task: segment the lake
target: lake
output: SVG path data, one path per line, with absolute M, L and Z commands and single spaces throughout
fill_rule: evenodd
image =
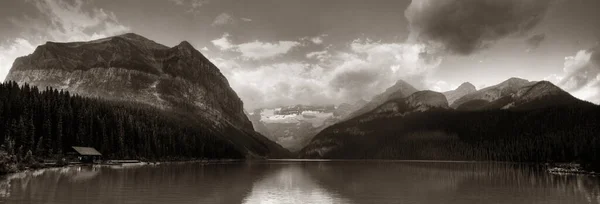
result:
M 155 165 L 109 166 L 87 166 L 56 168 L 25 172 L 2 177 L 0 183 L 0 203 L 53 203 L 60 204 L 77 203 L 140 204 L 163 203 L 173 204 L 184 203 L 365 203 L 429 203 L 433 204 L 448 203 L 486 203 L 527 204 L 542 203 L 546 204 L 561 203 L 600 203 L 600 178 L 586 175 L 555 175 L 547 173 L 540 165 L 504 163 L 434 162 L 385 161 L 289 161 L 283 160 L 221 163 L 174 163 Z

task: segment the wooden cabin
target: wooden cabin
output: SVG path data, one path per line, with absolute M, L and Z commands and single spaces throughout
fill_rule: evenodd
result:
M 75 150 L 75 154 L 77 155 L 79 162 L 84 163 L 99 163 L 102 159 L 102 154 L 94 148 L 92 147 L 85 147 L 73 146 L 72 149 Z

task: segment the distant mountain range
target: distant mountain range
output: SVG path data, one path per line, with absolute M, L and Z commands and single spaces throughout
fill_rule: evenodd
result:
M 265 108 L 257 109 L 250 113 L 248 115 L 256 131 L 264 135 L 268 138 L 276 142 L 291 151 L 298 151 L 303 147 L 321 130 L 340 121 L 354 111 L 363 106 L 366 102 L 361 100 L 352 105 L 345 103 L 338 106 L 330 105 L 305 105 L 285 106 L 274 108 Z
M 151 105 L 161 110 L 191 115 L 203 124 L 234 143 L 239 149 L 250 157 L 268 157 L 279 154 L 284 154 L 288 151 L 254 131 L 251 122 L 243 112 L 243 103 L 229 85 L 228 81 L 214 64 L 185 41 L 173 47 L 168 47 L 136 34 L 130 33 L 87 42 L 55 43 L 49 42 L 36 48 L 33 54 L 16 59 L 5 81 L 15 81 L 21 84 L 27 83 L 41 88 L 50 87 L 89 97 L 97 97 L 110 100 L 129 101 Z
M 457 89 L 449 91 L 442 93 L 446 96 L 448 103 L 448 104 L 452 104 L 457 100 L 465 95 L 473 93 L 477 91 L 475 86 L 468 82 L 464 82 L 466 83 L 461 84 Z
M 598 161 L 600 152 L 594 148 L 600 145 L 600 126 L 600 107 L 578 99 L 547 81 L 531 82 L 523 79 L 511 78 L 499 84 L 479 90 L 467 83 L 452 91 L 441 93 L 430 91 L 417 91 L 407 83 L 400 81 L 370 102 L 351 118 L 326 128 L 314 137 L 307 146 L 300 151 L 298 156 L 302 158 L 355 159 L 426 159 L 471 160 L 534 161 Z M 448 98 L 454 99 L 450 106 Z

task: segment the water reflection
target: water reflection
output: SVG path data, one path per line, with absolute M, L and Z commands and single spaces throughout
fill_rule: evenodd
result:
M 268 203 L 289 204 L 320 203 L 324 204 L 331 203 L 352 203 L 348 200 L 343 198 L 335 193 L 323 188 L 312 179 L 304 169 L 304 166 L 300 164 L 278 164 L 282 166 L 275 172 L 255 182 L 249 195 L 245 198 L 243 203 L 250 204 Z
M 487 163 L 431 163 L 407 162 L 279 162 L 252 162 L 213 164 L 192 163 L 113 167 L 93 166 L 67 167 L 24 172 L 6 176 L 0 180 L 0 202 L 15 203 L 186 203 L 435 203 L 600 203 L 600 178 L 583 175 L 552 175 L 545 172 L 543 168 L 534 165 Z

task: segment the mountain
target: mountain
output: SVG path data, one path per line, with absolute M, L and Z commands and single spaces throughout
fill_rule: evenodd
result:
M 394 85 L 388 88 L 382 93 L 373 97 L 373 99 L 367 103 L 361 108 L 348 115 L 346 118 L 352 118 L 363 114 L 369 112 L 373 110 L 387 101 L 396 98 L 403 98 L 412 94 L 418 91 L 418 90 L 408 83 L 402 80 L 398 80 Z
M 96 98 L 89 98 L 73 95 L 67 92 L 49 88 L 40 90 L 27 84 L 19 86 L 15 81 L 0 83 L 0 133 L 0 139 L 4 148 L 0 149 L 1 153 L 19 158 L 29 158 L 17 160 L 8 160 L 9 164 L 16 161 L 15 166 L 22 169 L 27 167 L 36 166 L 34 160 L 51 159 L 56 159 L 56 154 L 61 155 L 72 151 L 72 146 L 86 146 L 93 147 L 100 151 L 105 159 L 113 159 L 132 158 L 144 160 L 172 160 L 196 158 L 209 159 L 242 159 L 246 157 L 246 151 L 230 139 L 223 136 L 205 123 L 198 122 L 194 116 L 164 111 L 145 104 L 123 101 L 112 101 Z M 0 168 L 0 172 L 6 172 L 6 168 Z
M 537 109 L 555 106 L 559 106 L 580 105 L 585 106 L 590 104 L 578 99 L 551 83 L 546 81 L 541 81 L 539 82 L 530 82 L 518 87 L 511 87 L 511 91 L 506 93 L 501 97 L 494 100 L 488 101 L 484 99 L 474 99 L 465 102 L 456 108 L 458 110 L 479 110 L 502 109 Z
M 60 89 L 88 97 L 96 97 L 116 101 L 128 101 L 147 104 L 165 111 L 188 114 L 193 116 L 204 124 L 231 140 L 241 149 L 245 149 L 249 156 L 265 157 L 272 153 L 281 153 L 284 149 L 254 131 L 251 123 L 244 113 L 242 102 L 219 69 L 191 45 L 186 40 L 173 47 L 168 47 L 136 34 L 129 33 L 121 35 L 87 42 L 58 43 L 49 42 L 36 48 L 32 54 L 16 59 L 6 79 L 8 81 L 15 81 L 21 84 L 28 83 L 34 86 Z
M 474 100 L 465 102 L 482 101 L 489 103 L 486 99 L 494 99 L 491 103 L 499 103 L 494 108 L 465 111 L 448 108 L 444 94 L 428 91 L 420 91 L 406 97 L 391 99 L 369 112 L 333 125 L 318 133 L 297 155 L 301 158 L 348 159 L 478 160 L 553 162 L 566 162 L 579 161 L 588 163 L 600 160 L 600 150 L 594 147 L 600 145 L 600 125 L 600 107 L 574 98 L 549 82 L 532 82 L 512 79 L 499 85 L 485 89 L 484 93 L 479 92 L 465 95 Z M 511 93 L 501 98 L 507 92 Z
M 476 100 L 481 100 L 489 102 L 514 94 L 522 87 L 529 84 L 534 83 L 527 80 L 518 78 L 511 78 L 494 86 L 487 87 L 478 91 L 465 95 L 455 100 L 451 105 L 452 108 L 456 108 L 466 102 Z
M 405 116 L 414 113 L 419 112 L 423 112 L 431 110 L 444 109 L 449 109 L 448 105 L 447 100 L 443 94 L 437 92 L 426 90 L 428 91 L 419 91 L 414 93 L 407 97 L 403 98 L 398 98 L 392 99 L 386 102 L 369 113 L 363 115 L 359 117 L 359 122 L 362 123 L 379 119 L 391 118 L 401 116 Z
M 448 104 L 451 104 L 458 99 L 466 95 L 473 93 L 477 91 L 475 86 L 468 82 L 464 82 L 466 83 L 461 84 L 457 89 L 449 91 L 443 93 L 446 97 L 448 101 Z
M 362 99 L 359 99 L 359 100 L 355 102 L 352 104 L 347 103 L 343 103 L 339 105 L 335 108 L 334 115 L 335 116 L 343 118 L 348 116 L 355 111 L 356 111 L 365 106 L 368 102 Z
M 254 126 L 257 131 L 273 141 L 292 151 L 298 151 L 307 144 L 313 136 L 323 129 L 337 122 L 350 113 L 363 105 L 360 100 L 354 105 L 346 104 L 342 104 L 338 106 L 330 105 L 299 105 L 257 109 L 250 113 L 249 117 Z

